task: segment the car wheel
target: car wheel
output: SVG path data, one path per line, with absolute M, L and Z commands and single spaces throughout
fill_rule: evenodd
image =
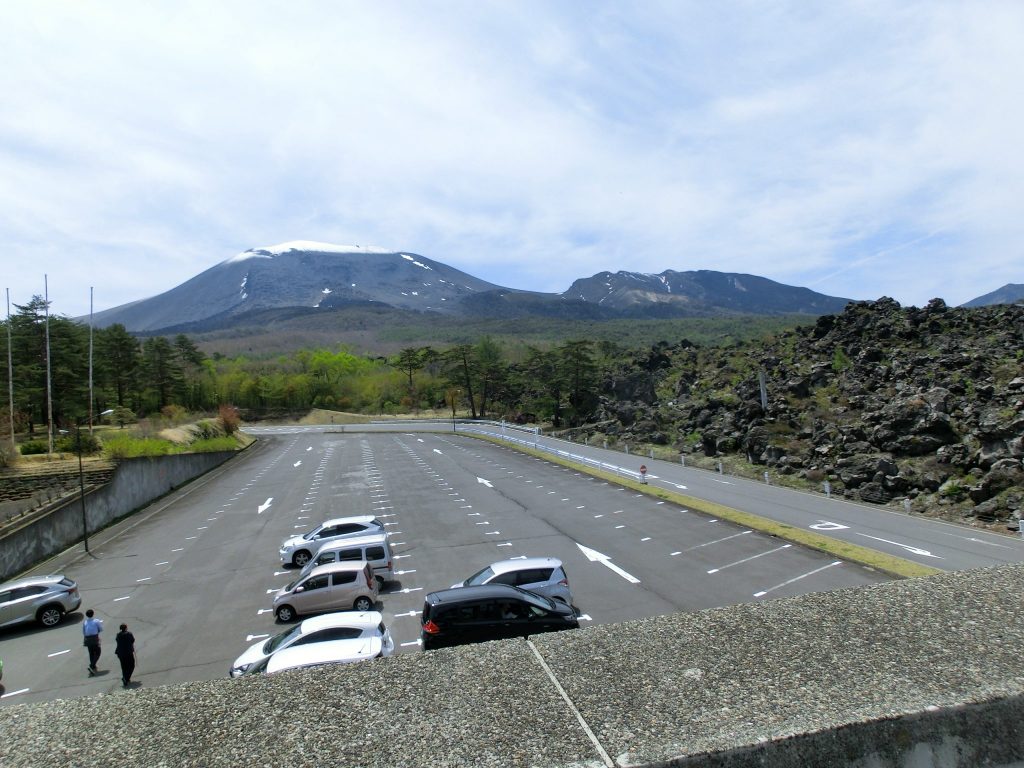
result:
M 38 622 L 46 627 L 53 627 L 60 623 L 64 615 L 63 609 L 58 606 L 46 606 L 38 612 L 37 617 Z
M 364 612 L 372 610 L 373 606 L 373 602 L 366 596 L 358 597 L 354 604 L 354 609 L 357 611 Z
M 277 619 L 282 622 L 292 622 L 296 617 L 294 609 L 288 605 L 283 605 L 278 608 L 276 614 Z
M 311 558 L 311 554 L 303 549 L 294 554 L 292 562 L 296 566 L 300 568 L 304 567 L 308 563 Z

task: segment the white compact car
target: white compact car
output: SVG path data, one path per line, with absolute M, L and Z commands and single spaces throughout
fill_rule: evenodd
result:
M 344 640 L 327 641 L 287 648 L 271 655 L 264 661 L 249 668 L 248 674 L 273 673 L 285 670 L 364 661 L 383 656 L 381 638 L 369 637 Z
M 320 525 L 301 535 L 289 537 L 282 542 L 279 552 L 283 566 L 292 565 L 301 568 L 308 562 L 323 544 L 344 538 L 384 532 L 384 524 L 372 515 L 362 515 L 326 520 Z

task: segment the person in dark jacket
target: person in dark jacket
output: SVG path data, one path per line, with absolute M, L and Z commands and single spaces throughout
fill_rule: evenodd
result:
M 127 625 L 122 623 L 119 628 L 120 630 L 115 638 L 116 644 L 115 652 L 120 662 L 122 673 L 122 682 L 124 688 L 130 688 L 131 678 L 136 665 L 136 658 L 134 645 L 135 639 L 132 633 L 128 631 Z

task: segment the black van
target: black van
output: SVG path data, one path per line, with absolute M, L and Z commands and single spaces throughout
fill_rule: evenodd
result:
M 449 589 L 426 594 L 422 616 L 421 633 L 422 645 L 425 650 L 434 648 L 515 637 L 524 637 L 539 633 L 579 628 L 575 610 L 561 601 L 555 601 L 511 585 L 499 584 L 489 584 Z

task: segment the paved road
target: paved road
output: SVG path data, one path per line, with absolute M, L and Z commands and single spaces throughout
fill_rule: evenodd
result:
M 85 607 L 94 607 L 106 623 L 106 644 L 100 667 L 111 671 L 103 677 L 88 678 L 80 635 L 80 613 L 52 631 L 28 628 L 0 633 L 5 670 L 3 705 L 91 694 L 119 687 L 111 640 L 118 623 L 126 621 L 138 639 L 139 677 L 145 686 L 225 676 L 232 660 L 249 644 L 281 630 L 271 614 L 268 593 L 288 582 L 294 573 L 276 561 L 280 540 L 329 516 L 374 513 L 384 521 L 394 542 L 398 580 L 383 593 L 380 606 L 402 652 L 418 652 L 418 614 L 427 591 L 446 587 L 492 561 L 509 557 L 552 555 L 564 560 L 584 626 L 884 581 L 877 573 L 672 505 L 521 452 L 446 432 L 389 433 L 296 430 L 264 437 L 257 446 L 212 473 L 92 540 L 93 558 L 72 550 L 39 570 L 62 569 L 81 584 Z

